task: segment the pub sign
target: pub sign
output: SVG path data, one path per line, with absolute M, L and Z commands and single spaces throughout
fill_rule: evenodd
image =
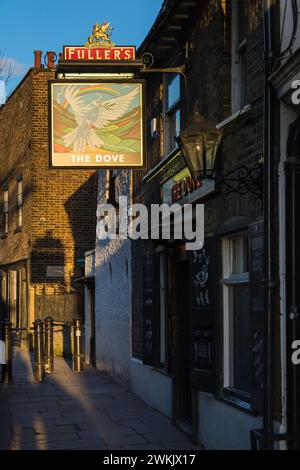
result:
M 144 146 L 143 89 L 144 85 L 143 81 L 132 80 L 128 81 L 93 81 L 57 80 L 49 83 L 50 113 L 50 166 L 55 167 L 78 167 L 134 168 L 143 166 Z
M 145 81 L 140 79 L 118 78 L 103 74 L 100 79 L 92 70 L 90 79 L 71 79 L 67 78 L 49 81 L 49 144 L 50 166 L 58 168 L 143 168 L 144 160 L 145 139 L 144 132 L 144 93 Z M 130 46 L 117 46 L 111 40 L 112 29 L 109 22 L 104 22 L 93 26 L 92 32 L 84 46 L 64 46 L 63 62 L 67 68 L 69 62 L 75 61 L 78 72 L 81 73 L 81 64 L 94 61 L 124 63 L 135 59 L 135 48 Z

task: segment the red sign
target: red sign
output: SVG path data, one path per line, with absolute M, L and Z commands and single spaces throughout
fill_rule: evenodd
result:
M 202 180 L 196 180 L 191 177 L 192 176 L 187 176 L 187 177 L 178 182 L 175 183 L 172 187 L 172 203 L 174 203 L 178 201 L 188 194 L 191 193 L 202 186 L 203 184 Z
M 135 47 L 131 46 L 105 47 L 99 47 L 69 46 L 64 46 L 64 52 L 63 56 L 64 60 L 84 61 L 93 60 L 135 60 Z

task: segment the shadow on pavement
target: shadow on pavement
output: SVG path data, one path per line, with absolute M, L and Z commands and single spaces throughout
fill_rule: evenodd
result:
M 30 353 L 16 348 L 14 354 L 13 383 L 8 385 L 0 385 L 0 449 L 25 450 L 67 450 L 71 449 L 86 450 L 142 449 L 147 450 L 179 449 L 192 450 L 197 449 L 182 432 L 172 425 L 169 419 L 163 416 L 138 398 L 124 386 L 116 382 L 109 376 L 86 365 L 84 373 L 76 373 L 72 371 L 64 358 L 55 358 L 55 373 L 46 375 L 44 382 L 34 384 Z

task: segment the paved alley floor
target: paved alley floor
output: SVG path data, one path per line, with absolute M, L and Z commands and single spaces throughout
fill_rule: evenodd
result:
M 96 371 L 87 365 L 83 373 L 74 373 L 67 362 L 61 358 L 55 358 L 55 373 L 47 375 L 44 382 L 36 384 L 33 379 L 31 358 L 27 352 L 17 349 L 14 354 L 13 384 L 0 385 L 0 449 L 23 450 L 90 449 L 119 450 L 198 450 L 186 436 L 165 417 L 138 398 L 125 387 L 114 381 L 112 377 Z

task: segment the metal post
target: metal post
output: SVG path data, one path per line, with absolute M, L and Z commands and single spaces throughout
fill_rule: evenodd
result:
M 5 358 L 6 364 L 2 364 L 2 383 L 6 384 L 12 382 L 12 358 L 11 335 L 11 324 L 8 319 L 4 320 L 1 326 L 2 326 L 2 338 L 5 344 Z
M 39 382 L 43 381 L 45 374 L 44 350 L 43 337 L 43 324 L 42 320 L 34 320 L 34 376 L 36 381 Z
M 82 324 L 81 320 L 79 317 L 75 317 L 73 321 L 73 346 L 74 344 L 73 351 L 73 369 L 75 372 L 79 372 L 83 370 L 83 345 Z
M 54 321 L 52 317 L 47 317 L 45 320 L 45 372 L 48 373 L 52 373 L 54 369 L 54 364 L 53 343 L 53 326 Z

